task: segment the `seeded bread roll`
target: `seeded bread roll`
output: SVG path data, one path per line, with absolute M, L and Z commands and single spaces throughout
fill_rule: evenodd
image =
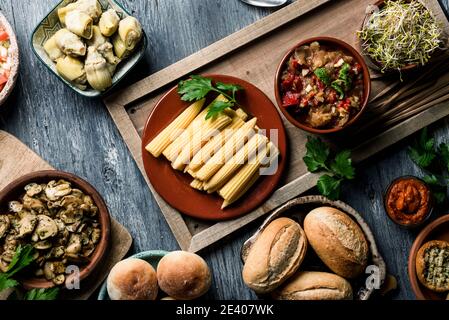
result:
M 119 262 L 112 268 L 107 279 L 107 288 L 108 294 L 111 300 L 155 300 L 158 293 L 158 288 L 156 272 L 152 266 L 147 262 L 140 259 L 130 258 Z
M 351 286 L 348 281 L 341 277 L 332 273 L 303 271 L 305 272 L 298 272 L 291 278 L 280 288 L 273 293 L 273 298 L 279 300 L 353 300 L 353 294 Z
M 425 243 L 419 250 L 416 259 L 416 271 L 418 279 L 424 286 L 433 291 L 438 292 L 442 292 L 449 291 L 449 242 L 443 241 L 436 240 Z
M 243 268 L 242 274 L 245 284 L 257 293 L 262 294 L 267 293 L 272 291 L 280 285 L 298 269 L 306 254 L 307 246 L 307 240 L 304 232 L 300 225 L 293 220 L 288 218 L 280 218 L 271 222 L 258 237 L 250 250 Z
M 193 253 L 182 251 L 173 251 L 164 256 L 160 261 L 157 268 L 157 276 L 160 288 L 171 297 L 177 300 L 190 300 L 200 297 L 208 291 L 211 285 L 211 273 L 207 264 L 201 257 Z
M 346 214 L 337 209 L 330 207 L 321 207 L 313 210 L 307 215 L 304 221 L 304 230 L 310 244 L 320 258 L 332 271 L 341 276 L 347 278 L 355 278 L 364 272 L 368 261 L 369 247 L 361 228 Z

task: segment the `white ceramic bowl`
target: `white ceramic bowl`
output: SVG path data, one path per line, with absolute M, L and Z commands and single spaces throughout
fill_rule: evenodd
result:
M 10 49 L 10 54 L 12 58 L 12 65 L 11 69 L 10 76 L 4 88 L 0 93 L 0 107 L 4 103 L 13 90 L 14 86 L 15 86 L 19 71 L 19 49 L 17 40 L 14 32 L 11 26 L 4 15 L 0 11 L 0 25 L 5 29 L 9 36 L 11 44 Z

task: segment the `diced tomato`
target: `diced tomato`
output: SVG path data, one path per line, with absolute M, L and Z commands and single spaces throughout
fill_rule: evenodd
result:
M 285 91 L 290 90 L 292 86 L 295 79 L 295 76 L 293 74 L 289 73 L 287 77 L 282 81 L 282 87 Z
M 297 60 L 292 58 L 293 59 L 290 59 L 289 63 L 289 67 L 290 71 L 296 71 L 299 65 L 298 61 Z
M 5 41 L 9 39 L 9 36 L 7 32 L 3 30 L 0 30 L 0 41 Z
M 326 86 L 322 81 L 318 80 L 317 79 L 316 83 L 318 87 L 320 90 L 324 90 L 326 87 Z
M 351 102 L 349 98 L 345 98 L 347 99 L 340 101 L 338 105 L 337 106 L 338 108 L 342 108 L 346 110 L 348 110 L 351 104 Z
M 303 97 L 302 99 L 301 97 L 300 106 L 304 107 L 308 106 L 309 102 L 309 100 L 305 97 Z
M 360 74 L 362 71 L 362 67 L 359 63 L 355 63 L 354 66 L 354 68 L 353 68 L 356 74 Z
M 6 84 L 2 84 L 1 86 L 0 84 L 0 93 L 2 91 L 5 85 Z
M 300 94 L 298 93 L 292 93 L 291 91 L 287 91 L 283 98 L 283 106 L 286 107 L 296 105 L 300 104 L 299 103 Z

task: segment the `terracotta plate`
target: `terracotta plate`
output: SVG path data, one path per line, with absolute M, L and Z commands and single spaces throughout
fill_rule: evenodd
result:
M 408 269 L 409 277 L 413 291 L 417 299 L 422 300 L 445 300 L 449 292 L 443 293 L 437 293 L 432 291 L 421 285 L 417 277 L 415 264 L 417 252 L 421 247 L 423 245 L 429 241 L 436 240 L 440 240 L 449 241 L 449 214 L 437 219 L 424 228 L 417 237 L 411 249 L 408 264 Z
M 250 190 L 238 201 L 223 210 L 219 209 L 223 201 L 217 194 L 209 194 L 198 191 L 188 186 L 192 180 L 190 175 L 174 170 L 167 159 L 162 156 L 155 158 L 145 150 L 145 146 L 162 130 L 182 112 L 190 104 L 180 100 L 176 86 L 161 98 L 150 115 L 143 132 L 142 139 L 142 151 L 144 167 L 151 183 L 160 196 L 170 205 L 184 214 L 197 218 L 209 220 L 223 220 L 238 217 L 255 209 L 267 199 L 275 189 L 280 179 L 286 163 L 286 136 L 281 118 L 276 108 L 268 97 L 261 91 L 253 85 L 243 80 L 229 76 L 221 75 L 206 75 L 216 81 L 241 85 L 245 90 L 239 94 L 238 100 L 247 113 L 258 118 L 257 124 L 261 129 L 266 129 L 269 137 L 269 130 L 278 129 L 278 140 L 277 145 L 280 152 L 280 157 L 277 172 L 273 175 L 262 176 Z M 206 103 L 212 100 L 213 96 L 208 99 Z

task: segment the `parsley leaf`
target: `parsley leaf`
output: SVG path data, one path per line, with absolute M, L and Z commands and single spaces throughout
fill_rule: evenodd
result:
M 429 138 L 427 128 L 424 128 L 421 132 L 419 139 L 415 142 L 414 146 L 409 147 L 409 155 L 412 160 L 420 167 L 425 169 L 429 167 L 432 163 L 436 156 L 436 153 L 434 148 L 435 144 L 434 138 Z
M 206 116 L 206 120 L 217 115 L 227 108 L 230 108 L 237 104 L 235 96 L 238 91 L 243 90 L 243 87 L 233 84 L 227 84 L 219 82 L 214 86 L 211 79 L 196 75 L 191 75 L 190 79 L 184 81 L 180 81 L 178 85 L 178 92 L 181 96 L 181 100 L 186 101 L 197 101 L 206 97 L 208 93 L 215 92 L 224 96 L 228 101 L 225 102 L 221 101 L 214 101 L 211 105 Z
M 0 292 L 9 288 L 12 288 L 17 286 L 18 284 L 18 282 L 12 279 L 9 279 L 8 275 L 4 273 L 2 274 L 0 274 Z
M 315 172 L 321 169 L 327 169 L 326 162 L 328 159 L 330 153 L 330 149 L 325 143 L 321 141 L 321 139 L 309 136 L 306 145 L 307 152 L 303 159 L 307 167 L 309 172 Z
M 326 171 L 327 173 L 321 176 L 318 181 L 317 184 L 318 191 L 323 195 L 333 200 L 338 199 L 340 195 L 340 191 L 341 183 L 345 180 L 350 180 L 355 178 L 355 170 L 352 164 L 351 153 L 348 149 L 337 153 L 334 157 L 331 157 L 330 147 L 319 138 L 309 136 L 306 145 L 307 152 L 303 159 L 307 167 L 310 172 L 316 172 L 320 170 Z
M 191 79 L 184 81 L 180 81 L 178 85 L 178 92 L 181 96 L 181 100 L 186 101 L 197 101 L 204 98 L 209 92 L 213 90 L 212 81 L 211 79 L 199 76 L 193 75 L 192 74 Z
M 233 102 L 215 101 L 213 102 L 212 102 L 208 109 L 208 111 L 205 119 L 207 120 L 208 119 L 216 116 L 222 112 L 227 108 L 231 108 L 233 106 Z
M 315 69 L 314 73 L 324 84 L 328 86 L 331 85 L 331 79 L 326 68 L 323 67 Z
M 340 85 L 338 81 L 339 80 L 337 80 L 333 82 L 331 86 L 339 95 L 339 98 L 340 100 L 344 98 L 345 92 L 341 86 Z
M 219 90 L 226 92 L 231 92 L 233 98 L 235 99 L 235 94 L 239 91 L 243 90 L 243 87 L 233 84 L 227 84 L 219 82 L 217 82 L 216 87 Z
M 349 73 L 351 67 L 350 66 L 348 63 L 344 63 L 341 68 L 339 72 L 339 80 L 343 82 L 345 90 L 349 90 L 352 84 L 352 79 Z
M 331 165 L 331 170 L 339 176 L 349 180 L 354 179 L 355 175 L 355 171 L 353 166 L 352 165 L 351 153 L 349 150 L 345 150 L 340 152 L 336 155 L 335 160 Z
M 332 200 L 336 200 L 338 199 L 340 195 L 340 191 L 341 179 L 338 179 L 332 176 L 326 174 L 322 176 L 321 176 L 318 181 L 317 183 L 317 187 L 320 193 L 325 196 Z
M 55 288 L 39 289 L 33 289 L 27 292 L 24 297 L 24 300 L 55 300 L 57 297 L 59 293 L 59 288 L 57 287 L 53 287 Z
M 429 185 L 430 189 L 432 190 L 432 194 L 437 204 L 441 204 L 445 202 L 447 192 L 447 188 L 446 184 L 442 183 L 440 178 L 433 174 L 431 174 L 423 177 L 424 182 Z

